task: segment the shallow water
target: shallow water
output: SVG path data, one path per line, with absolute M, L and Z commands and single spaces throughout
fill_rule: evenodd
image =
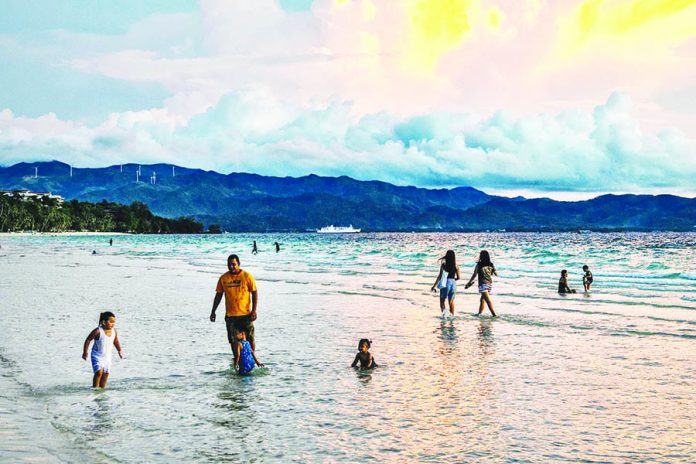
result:
M 454 462 L 694 462 L 696 410 L 696 234 L 364 234 L 353 236 L 284 235 L 160 236 L 114 236 L 114 246 L 108 247 L 108 237 L 0 236 L 0 462 Z M 225 256 L 233 251 L 241 255 L 242 266 L 256 276 L 260 293 L 256 354 L 268 366 L 243 379 L 231 372 L 221 307 L 217 324 L 208 321 L 217 276 L 225 271 Z M 494 284 L 493 298 L 499 318 L 475 317 L 478 295 L 458 284 L 456 319 L 441 321 L 437 297 L 428 291 L 438 273 L 436 259 L 449 248 L 456 250 L 464 281 L 470 274 L 479 249 L 488 248 L 500 273 Z M 103 310 L 114 310 L 126 360 L 115 359 L 106 391 L 92 391 L 90 366 L 80 358 L 83 341 Z M 381 367 L 369 373 L 348 368 L 361 337 L 373 339 L 372 352 Z M 579 294 L 560 296 L 554 292 L 562 268 L 568 269 L 570 284 Z M 596 277 L 591 294 L 581 293 L 582 264 L 588 264 Z M 251 256 L 251 240 L 259 241 L 260 254 Z M 283 244 L 280 254 L 272 251 L 275 240 Z

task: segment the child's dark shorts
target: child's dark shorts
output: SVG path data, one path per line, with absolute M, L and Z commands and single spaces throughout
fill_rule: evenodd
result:
M 234 334 L 234 329 L 240 330 L 245 332 L 247 341 L 253 344 L 254 340 L 254 327 L 251 315 L 247 315 L 245 316 L 225 316 L 225 320 L 228 340 L 230 344 L 235 343 Z

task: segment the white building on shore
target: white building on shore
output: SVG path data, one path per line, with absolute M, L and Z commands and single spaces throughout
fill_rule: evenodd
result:
M 0 190 L 0 195 L 3 195 L 13 197 L 19 197 L 23 199 L 27 199 L 34 198 L 38 199 L 47 198 L 56 200 L 60 204 L 64 203 L 64 198 L 59 195 L 54 195 L 50 192 L 33 192 L 29 190 L 24 189 L 20 190 Z

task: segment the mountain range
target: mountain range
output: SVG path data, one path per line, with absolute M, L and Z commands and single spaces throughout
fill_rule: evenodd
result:
M 246 173 L 225 174 L 165 164 L 139 165 L 127 164 L 98 168 L 73 168 L 59 161 L 17 164 L 0 168 L 0 190 L 28 189 L 34 191 L 49 191 L 68 199 L 96 202 L 103 200 L 126 204 L 138 201 L 147 204 L 154 214 L 171 218 L 187 216 L 207 224 L 219 224 L 223 230 L 234 232 L 273 231 L 306 231 L 329 225 L 351 225 L 369 231 L 472 231 L 505 229 L 511 231 L 642 230 L 693 231 L 696 224 L 696 199 L 667 195 L 603 195 L 590 200 L 570 202 L 543 199 L 508 198 L 490 195 L 473 188 L 431 189 L 395 185 L 379 181 L 361 181 L 346 177 L 325 177 L 314 175 L 299 177 L 272 177 Z

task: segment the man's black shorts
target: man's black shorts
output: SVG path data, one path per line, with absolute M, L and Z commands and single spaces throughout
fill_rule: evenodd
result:
M 245 316 L 225 316 L 225 320 L 227 331 L 228 340 L 230 344 L 234 344 L 235 341 L 234 336 L 234 329 L 240 330 L 245 332 L 247 341 L 253 344 L 254 338 L 254 327 L 251 315 L 247 315 Z

